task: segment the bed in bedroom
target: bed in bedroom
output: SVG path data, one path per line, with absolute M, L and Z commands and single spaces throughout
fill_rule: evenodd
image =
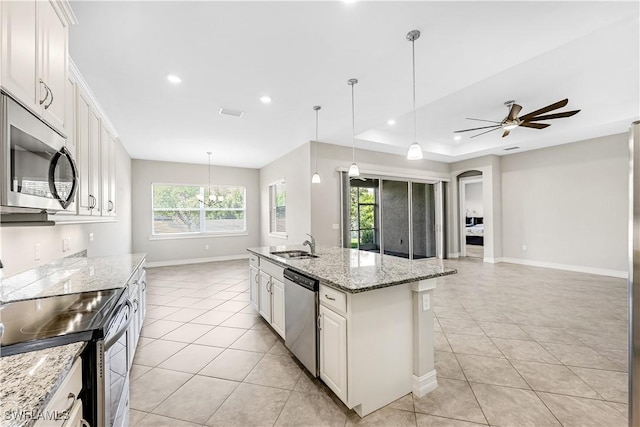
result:
M 465 226 L 466 243 L 470 245 L 483 245 L 484 241 L 484 230 L 483 217 L 466 217 L 466 228 Z

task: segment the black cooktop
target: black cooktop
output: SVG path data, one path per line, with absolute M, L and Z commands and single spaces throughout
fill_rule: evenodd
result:
M 102 338 L 108 325 L 109 320 L 119 301 L 124 289 L 109 289 L 111 290 L 95 291 L 11 302 L 3 304 L 0 308 L 0 321 L 4 327 L 0 342 L 0 356 L 6 356 L 76 342 Z

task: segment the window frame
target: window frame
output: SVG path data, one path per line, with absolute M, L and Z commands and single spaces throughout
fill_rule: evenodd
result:
M 247 218 L 247 188 L 243 185 L 227 185 L 217 184 L 208 185 L 184 183 L 151 182 L 151 240 L 157 240 L 183 238 L 214 237 L 227 237 L 248 235 Z M 198 201 L 198 208 L 155 208 L 154 203 L 154 186 L 194 187 L 199 189 L 199 194 L 204 196 L 208 188 L 236 188 L 242 190 L 243 198 L 243 207 L 235 209 L 223 208 L 212 208 L 208 207 L 203 203 Z M 206 212 L 227 211 L 243 211 L 243 226 L 242 230 L 219 231 L 201 231 L 170 233 L 157 233 L 155 227 L 155 211 L 176 211 L 181 210 L 199 212 L 199 217 L 200 231 L 206 225 Z
M 356 189 L 357 197 L 356 207 L 358 227 L 357 229 L 352 229 L 350 225 L 349 230 L 350 234 L 356 232 L 358 237 L 356 249 L 369 250 L 380 249 L 379 240 L 379 211 L 378 213 L 379 205 L 379 187 L 372 187 L 350 186 L 350 189 Z M 360 220 L 361 212 L 361 206 L 369 206 L 373 208 L 373 228 L 362 228 Z M 373 188 L 374 203 L 364 203 L 360 202 L 360 191 L 365 188 Z M 363 231 L 372 231 L 373 235 L 373 243 L 362 245 L 361 243 Z
M 269 236 L 273 237 L 287 239 L 287 219 L 286 214 L 287 208 L 286 192 L 286 180 L 287 179 L 283 178 L 274 182 L 273 182 L 268 185 L 269 211 Z M 274 217 L 276 214 L 277 207 L 276 203 L 277 199 L 277 195 L 276 190 L 278 185 L 285 185 L 284 198 L 284 230 L 280 231 L 277 230 L 277 224 L 275 228 L 276 221 L 274 221 Z

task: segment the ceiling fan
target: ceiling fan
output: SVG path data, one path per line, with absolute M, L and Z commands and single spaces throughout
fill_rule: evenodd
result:
M 519 117 L 518 115 L 522 109 L 521 105 L 516 104 L 514 100 L 507 101 L 504 103 L 508 110 L 507 116 L 501 121 L 495 121 L 472 118 L 466 118 L 472 120 L 494 123 L 493 125 L 475 128 L 454 131 L 454 133 L 458 133 L 488 129 L 488 130 L 472 136 L 472 138 L 500 129 L 504 130 L 502 137 L 508 136 L 511 130 L 519 126 L 537 129 L 543 129 L 551 125 L 544 123 L 535 123 L 538 121 L 569 117 L 576 114 L 581 110 L 576 110 L 544 115 L 549 112 L 563 107 L 567 105 L 569 99 L 565 99 Z

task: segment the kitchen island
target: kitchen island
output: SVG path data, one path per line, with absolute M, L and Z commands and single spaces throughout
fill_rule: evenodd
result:
M 352 249 L 319 247 L 316 253 L 317 257 L 285 258 L 273 253 L 294 250 L 307 250 L 299 245 L 250 248 L 251 290 L 252 303 L 279 334 L 285 322 L 283 302 L 277 297 L 283 270 L 287 268 L 320 281 L 318 323 L 320 377 L 341 400 L 362 417 L 411 392 L 420 397 L 437 387 L 436 373 L 434 367 L 432 294 L 439 277 L 456 273 L 456 270 L 445 267 L 440 260 L 410 260 Z M 265 306 L 265 295 L 271 303 L 267 314 Z

